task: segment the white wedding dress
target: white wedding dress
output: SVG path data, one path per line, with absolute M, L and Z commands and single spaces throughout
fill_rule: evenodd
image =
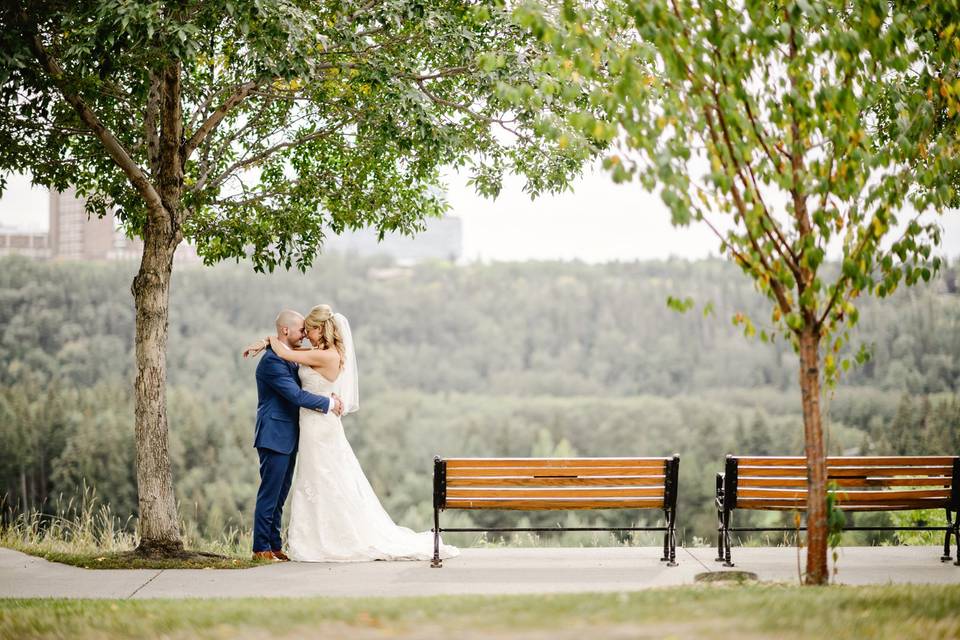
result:
M 292 560 L 308 562 L 350 562 L 380 560 L 427 560 L 433 557 L 433 535 L 430 531 L 418 533 L 394 523 L 375 494 L 345 436 L 341 419 L 332 413 L 322 414 L 312 410 L 300 409 L 299 451 L 291 489 L 291 516 L 288 534 L 288 554 Z M 299 366 L 299 374 L 303 389 L 312 393 L 328 395 L 334 390 L 334 384 L 308 366 Z M 441 559 L 459 555 L 459 550 L 452 546 L 440 544 Z

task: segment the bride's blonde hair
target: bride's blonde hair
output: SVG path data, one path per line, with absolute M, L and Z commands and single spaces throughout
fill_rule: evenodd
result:
M 321 304 L 312 308 L 304 320 L 305 327 L 309 330 L 316 328 L 320 329 L 319 345 L 321 349 L 335 348 L 340 356 L 340 370 L 344 365 L 345 348 L 342 337 L 336 323 L 333 319 L 333 312 L 331 307 L 325 304 Z

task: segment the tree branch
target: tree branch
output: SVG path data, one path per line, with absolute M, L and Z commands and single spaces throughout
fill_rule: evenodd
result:
M 699 219 L 706 224 L 711 231 L 721 242 L 722 248 L 730 251 L 734 258 L 750 267 L 752 269 L 756 270 L 756 266 L 745 255 L 738 251 L 733 244 L 729 242 L 726 238 L 709 220 L 705 215 L 701 214 Z M 705 192 L 706 190 L 696 184 L 698 190 Z
M 237 161 L 220 174 L 217 178 L 210 182 L 211 187 L 217 187 L 237 171 L 261 161 L 284 149 L 301 145 L 316 139 L 322 138 L 339 128 L 337 125 L 329 128 L 306 135 L 292 141 L 279 143 L 255 155 L 243 160 Z
M 842 284 L 849 278 L 843 273 L 836 283 L 834 291 L 823 313 L 817 323 L 818 329 L 826 319 L 834 305 L 838 302 Z M 872 226 L 872 221 L 866 227 L 867 230 L 858 245 L 850 255 L 850 259 L 857 260 L 865 249 L 871 236 L 870 230 Z M 918 221 L 922 216 L 922 212 L 918 212 L 905 227 L 899 238 L 890 245 L 893 246 L 902 241 L 906 236 L 911 224 Z
M 212 150 L 211 137 L 207 138 L 201 145 L 202 151 L 200 165 L 200 174 L 195 184 L 187 188 L 192 192 L 202 191 L 206 186 L 210 173 L 215 167 L 219 166 L 222 159 L 234 142 L 253 127 L 259 123 L 259 119 L 271 105 L 270 101 L 263 101 L 256 113 L 247 118 L 246 122 L 227 137 L 221 141 L 216 150 Z M 211 160 L 211 150 L 214 154 Z
M 32 32 L 24 34 L 30 47 L 41 66 L 51 78 L 63 97 L 74 109 L 82 120 L 100 140 L 109 156 L 125 174 L 130 182 L 145 201 L 150 210 L 163 210 L 164 206 L 159 194 L 140 168 L 120 142 L 106 127 L 80 96 L 69 89 L 64 79 L 64 72 L 58 61 L 47 53 L 35 29 L 31 29 Z
M 355 22 L 364 13 L 378 4 L 378 0 L 368 0 L 362 7 L 358 7 L 356 11 L 352 12 L 349 16 L 345 17 L 340 26 L 346 26 Z
M 271 105 L 270 101 L 264 101 L 261 105 L 256 114 L 248 118 L 246 122 L 220 143 L 214 153 L 212 160 L 209 156 L 211 149 L 209 144 L 202 145 L 203 153 L 203 158 L 200 164 L 201 168 L 201 173 L 195 184 L 188 189 L 192 192 L 197 192 L 206 188 L 211 171 L 216 167 L 221 166 L 221 162 L 230 150 L 234 142 L 257 125 L 261 124 L 259 120 L 260 116 L 268 110 Z M 246 144 L 247 153 L 242 154 L 239 160 L 244 161 L 248 156 L 249 151 L 258 148 L 268 139 L 284 130 L 293 126 L 298 122 L 310 117 L 308 113 L 291 121 L 283 123 L 270 131 L 261 135 L 255 142 Z M 222 181 L 216 184 L 222 184 L 223 176 L 217 179 Z
M 788 314 L 791 310 L 791 306 L 786 298 L 782 285 L 765 258 L 764 254 L 750 228 L 747 218 L 747 212 L 745 204 L 736 185 L 735 181 L 731 181 L 730 190 L 735 204 L 743 219 L 747 237 L 751 246 L 756 253 L 762 267 L 764 268 L 775 297 L 783 312 Z M 719 149 L 721 145 L 714 121 L 709 108 L 705 108 L 704 112 L 708 130 L 715 146 Z M 735 161 L 731 156 L 731 162 Z
M 744 95 L 741 100 L 744 103 L 747 115 L 752 127 L 754 134 L 765 153 L 773 165 L 775 169 L 779 171 L 780 164 L 780 160 L 774 156 L 767 144 L 765 139 L 765 135 L 760 129 L 760 127 L 754 115 L 749 99 Z
M 799 123 L 796 108 L 791 110 L 791 133 L 792 143 L 790 152 L 791 172 L 793 182 L 789 190 L 793 199 L 794 207 L 794 213 L 800 238 L 810 235 L 812 231 L 805 195 L 801 193 L 798 187 L 800 181 L 799 177 L 803 168 L 803 154 Z M 792 62 L 798 54 L 798 50 L 794 26 L 785 8 L 785 20 L 790 24 L 789 35 L 789 57 Z M 801 278 L 797 279 L 798 294 L 802 295 L 807 287 L 813 283 L 814 273 L 809 268 L 801 269 Z M 787 74 L 794 92 L 798 93 L 798 80 L 795 74 L 790 72 L 788 64 Z M 815 311 L 800 308 L 802 312 L 816 325 L 816 318 Z
M 714 86 L 710 90 L 723 132 L 725 142 L 733 164 L 746 191 L 752 190 L 761 206 L 763 220 L 767 223 L 762 225 L 763 231 L 776 248 L 796 278 L 799 278 L 799 259 L 790 246 L 780 231 L 779 226 L 766 205 L 759 187 L 751 162 L 746 162 L 746 169 L 750 177 L 750 184 L 746 180 L 741 167 L 741 163 L 737 161 L 728 127 L 721 106 L 718 93 Z M 758 124 L 753 116 L 749 100 L 744 92 L 742 99 L 755 136 L 766 154 L 773 164 L 775 170 L 779 171 L 780 163 L 775 160 L 765 141 Z M 722 70 L 720 51 L 714 46 L 712 50 L 724 86 L 729 86 L 729 82 Z
M 763 217 L 770 225 L 761 224 L 763 231 L 796 277 L 800 275 L 796 257 L 780 233 L 775 220 L 771 216 L 763 199 L 749 163 L 746 164 L 752 181 L 748 182 L 742 171 L 741 163 L 737 161 L 728 127 L 722 111 L 717 91 L 713 88 L 710 93 L 713 97 L 715 108 L 729 156 L 735 172 L 746 190 L 750 192 L 752 183 L 752 190 L 755 194 L 761 207 Z
M 405 75 L 406 78 L 414 80 L 418 82 L 422 81 L 449 77 L 458 75 L 462 75 L 473 68 L 469 66 L 459 66 L 455 67 L 449 67 L 430 74 L 420 75 Z
M 415 80 L 421 92 L 434 103 L 452 108 L 465 114 L 475 120 L 488 124 L 496 124 L 506 131 L 514 135 L 519 139 L 525 141 L 531 141 L 528 137 L 509 127 L 508 125 L 516 120 L 506 120 L 483 115 L 472 110 L 469 106 L 444 99 L 431 92 L 425 85 L 422 80 Z
M 182 155 L 184 162 L 189 158 L 197 147 L 220 123 L 233 108 L 242 101 L 261 84 L 260 80 L 246 82 L 238 86 L 232 95 L 211 114 L 184 145 Z

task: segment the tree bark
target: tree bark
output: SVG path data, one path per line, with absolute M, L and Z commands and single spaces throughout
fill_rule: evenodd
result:
M 183 551 L 174 493 L 169 452 L 169 439 L 166 409 L 166 349 L 168 333 L 169 292 L 175 243 L 172 225 L 162 223 L 168 216 L 152 214 L 143 234 L 144 246 L 140 268 L 132 284 L 136 315 L 135 353 L 137 374 L 135 381 L 135 422 L 140 544 L 137 551 L 145 555 L 175 555 Z
M 172 478 L 166 410 L 166 353 L 168 333 L 169 293 L 174 253 L 182 237 L 180 211 L 183 186 L 181 85 L 179 61 L 173 61 L 159 73 L 159 134 L 156 164 L 160 206 L 150 206 L 143 234 L 144 249 L 140 269 L 132 285 L 136 311 L 136 358 L 135 405 L 140 546 L 137 551 L 143 555 L 172 556 L 182 554 L 183 550 Z
M 24 35 L 40 64 L 81 119 L 102 144 L 105 150 L 143 199 L 148 211 L 147 221 L 142 234 L 144 249 L 140 267 L 132 285 L 136 314 L 136 338 L 135 423 L 140 540 L 139 552 L 154 555 L 175 555 L 183 552 L 171 473 L 165 391 L 169 291 L 174 251 L 182 238 L 181 200 L 183 189 L 183 135 L 181 81 L 181 64 L 179 60 L 170 61 L 161 72 L 151 74 L 150 96 L 144 124 L 151 174 L 160 181 L 156 186 L 133 159 L 128 151 L 66 80 L 60 62 L 46 50 L 35 26 L 30 24 L 25 13 L 21 11 L 21 20 L 26 25 Z M 21 475 L 21 484 L 26 502 L 25 479 Z M 155 128 L 158 123 L 161 128 L 158 137 Z
M 807 511 L 808 545 L 805 583 L 813 585 L 827 584 L 829 577 L 827 566 L 827 532 L 826 499 L 827 476 L 820 404 L 819 353 L 819 336 L 814 328 L 808 326 L 800 333 L 800 378 L 805 438 L 805 451 L 807 462 L 808 496 Z
M 20 486 L 22 498 L 22 503 L 21 507 L 23 513 L 28 513 L 30 504 L 27 492 L 27 488 L 26 471 L 25 467 L 21 463 L 20 476 Z
M 38 493 L 39 504 L 45 504 L 47 499 L 47 488 L 49 485 L 49 480 L 46 469 L 44 452 L 46 444 L 45 442 L 43 447 L 41 446 L 38 451 L 39 482 Z

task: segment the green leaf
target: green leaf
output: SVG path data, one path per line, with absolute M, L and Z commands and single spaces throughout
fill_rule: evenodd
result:
M 689 297 L 682 299 L 676 298 L 672 296 L 668 296 L 666 303 L 669 308 L 679 313 L 685 313 L 694 307 L 695 304 L 693 299 Z

